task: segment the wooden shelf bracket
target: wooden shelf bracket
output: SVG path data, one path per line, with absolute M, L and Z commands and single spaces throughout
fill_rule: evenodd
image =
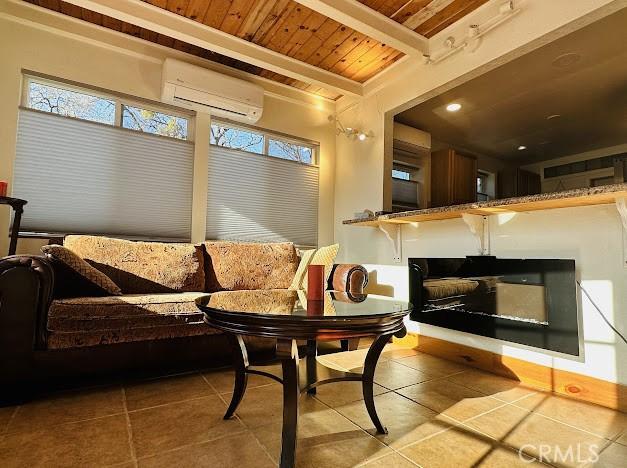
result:
M 621 218 L 622 224 L 623 252 L 623 266 L 627 269 L 627 197 L 622 197 L 620 198 L 616 198 L 616 207 Z
M 397 263 L 402 263 L 402 247 L 401 226 L 400 224 L 384 223 L 379 223 L 378 228 L 381 232 L 383 232 L 392 245 L 394 252 L 393 262 Z
M 461 216 L 472 234 L 476 237 L 479 242 L 479 250 L 478 248 L 479 255 L 490 255 L 490 242 L 489 221 L 487 216 L 464 213 Z

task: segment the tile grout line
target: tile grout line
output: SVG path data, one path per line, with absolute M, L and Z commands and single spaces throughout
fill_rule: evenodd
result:
M 444 432 L 451 428 L 444 429 L 424 438 L 402 447 L 398 449 L 379 439 L 357 423 L 347 416 L 341 413 L 335 408 L 331 407 L 327 404 L 314 396 L 316 400 L 328 407 L 355 425 L 372 438 L 375 439 L 393 452 L 398 454 L 403 457 L 407 459 L 408 458 L 399 451 L 403 449 L 414 443 L 417 443 Z M 390 455 L 391 454 L 386 454 L 374 458 L 368 462 L 375 461 Z M 383 393 L 396 393 L 392 390 L 388 392 Z M 412 460 L 408 459 L 409 461 L 418 466 L 420 466 L 413 462 Z M 449 418 L 455 421 L 453 418 Z M 448 418 L 447 416 L 444 417 Z
M 122 384 L 121 389 L 122 397 L 125 419 L 126 419 L 127 433 L 128 441 L 130 449 L 131 458 L 135 467 L 138 467 L 138 463 L 135 449 L 133 441 L 133 435 L 132 426 L 128 409 L 126 393 L 125 387 Z
M 237 414 L 233 415 L 237 418 L 248 433 L 252 436 L 263 451 L 276 466 L 278 463 L 254 433 L 241 419 Z M 217 392 L 217 390 L 206 377 L 202 372 L 201 375 L 202 377 L 209 386 L 215 391 L 222 402 L 228 407 L 229 403 L 224 398 L 221 393 Z
M 530 414 L 542 417 L 543 418 L 579 431 L 603 439 L 612 443 L 612 439 L 597 433 L 592 432 L 586 429 L 578 427 L 568 423 L 555 419 L 551 417 L 517 405 L 515 404 L 534 395 L 532 392 L 509 402 L 504 402 L 505 404 L 470 418 L 466 419 L 462 422 L 470 421 L 499 409 L 501 409 L 505 406 L 510 406 Z M 620 434 L 619 434 L 615 437 L 620 438 Z
M 353 424 L 369 437 L 376 440 L 384 446 L 396 453 L 395 449 L 379 439 L 357 423 L 347 416 L 339 412 L 336 408 L 332 407 L 328 404 L 321 400 L 315 395 L 313 397 L 314 399 L 330 409 L 340 416 Z M 391 454 L 385 454 L 379 457 L 376 457 L 368 461 L 368 463 L 385 457 Z M 355 400 L 356 402 L 361 400 Z M 386 392 L 384 393 L 390 393 Z
M 48 428 L 52 428 L 65 426 L 67 425 L 99 420 L 104 419 L 111 417 L 123 415 L 124 411 L 113 413 L 101 416 L 68 421 L 56 424 L 51 424 L 46 427 Z M 5 436 L 17 434 L 25 432 L 28 432 L 28 430 L 16 430 L 12 431 L 8 430 L 4 434 Z
M 577 431 L 585 433 L 612 443 L 613 439 L 607 436 L 592 432 L 591 431 L 571 424 L 566 422 L 555 419 L 547 415 L 535 412 L 535 411 L 520 407 L 516 405 L 512 402 L 513 403 L 508 403 L 513 407 L 534 415 L 538 416 L 543 418 L 568 427 Z M 616 436 L 614 436 L 619 438 L 621 434 L 619 434 Z
M 386 393 L 392 392 L 422 407 L 434 412 L 447 419 L 452 423 L 452 427 L 443 429 L 421 439 L 410 443 L 399 448 L 395 448 L 382 441 L 379 441 L 403 458 L 407 458 L 400 451 L 414 444 L 422 442 L 449 430 L 461 425 L 471 430 L 472 428 L 463 424 L 463 422 L 443 414 L 416 401 L 404 395 L 398 393 L 398 390 L 430 381 L 440 380 L 444 380 L 448 377 L 461 374 L 468 371 L 464 370 L 458 372 L 412 384 L 396 389 L 390 389 L 375 381 L 376 384 L 388 390 Z M 504 401 L 486 394 L 484 392 L 459 384 L 460 385 L 497 401 L 501 404 L 491 410 L 487 411 L 475 416 L 478 417 L 500 408 L 507 406 L 509 402 Z M 320 400 L 316 399 L 340 414 L 367 433 L 372 437 L 376 438 L 354 421 L 336 410 Z M 398 363 L 403 366 L 416 371 L 424 373 L 424 372 L 401 363 Z M 526 394 L 515 401 L 531 396 Z M 491 437 L 486 434 L 483 435 L 498 442 L 498 440 Z M 346 369 L 338 364 L 336 364 L 339 368 Z M 388 359 L 388 361 L 397 362 L 392 359 Z M 464 420 L 467 421 L 475 417 Z M 384 457 L 379 457 L 376 460 Z
M 148 458 L 155 457 L 174 452 L 178 450 L 196 446 L 205 444 L 217 441 L 231 437 L 240 436 L 246 434 L 247 430 L 243 427 L 241 431 L 229 434 L 225 434 L 212 438 L 182 445 L 168 449 L 163 451 L 157 452 L 142 456 L 137 458 L 137 461 L 144 460 Z

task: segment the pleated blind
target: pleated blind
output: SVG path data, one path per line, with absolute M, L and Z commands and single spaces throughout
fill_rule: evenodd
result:
M 148 238 L 160 238 L 189 240 L 191 227 L 193 147 L 189 142 L 155 136 L 94 123 L 25 109 L 20 109 L 17 150 L 14 172 L 13 195 L 27 200 L 21 230 L 37 232 L 104 234 Z
M 317 246 L 318 194 L 319 167 L 212 145 L 210 149 L 208 169 L 208 198 L 206 238 L 227 240 L 276 242 L 289 241 L 301 246 Z

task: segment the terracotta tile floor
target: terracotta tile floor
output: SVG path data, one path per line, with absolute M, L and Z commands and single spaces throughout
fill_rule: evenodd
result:
M 297 464 L 301 467 L 342 467 L 359 466 L 382 467 L 517 467 L 549 465 L 570 466 L 627 467 L 627 415 L 523 387 L 519 383 L 395 345 L 387 345 L 375 374 L 375 400 L 380 415 L 390 434 L 377 435 L 363 405 L 360 383 L 346 382 L 320 387 L 316 396 L 302 396 L 301 403 Z M 233 374 L 227 369 L 133 382 L 122 385 L 61 393 L 17 407 L 0 408 L 0 467 L 81 467 L 104 466 L 135 467 L 274 467 L 279 456 L 282 402 L 280 384 L 259 376 L 250 377 L 248 390 L 235 418 L 229 421 L 221 420 L 232 390 Z M 352 352 L 321 356 L 319 360 L 339 369 L 359 369 L 364 362 L 365 348 Z M 271 370 L 280 374 L 279 366 Z

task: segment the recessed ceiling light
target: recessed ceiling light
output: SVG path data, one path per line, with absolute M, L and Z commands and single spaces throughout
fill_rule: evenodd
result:
M 449 112 L 456 112 L 460 110 L 462 106 L 458 103 L 451 103 L 446 106 L 446 110 Z
M 527 149 L 527 147 L 523 145 L 521 145 L 516 148 L 520 151 Z
M 546 117 L 547 120 L 551 120 L 556 119 L 561 117 L 561 115 L 559 114 L 553 114 Z

